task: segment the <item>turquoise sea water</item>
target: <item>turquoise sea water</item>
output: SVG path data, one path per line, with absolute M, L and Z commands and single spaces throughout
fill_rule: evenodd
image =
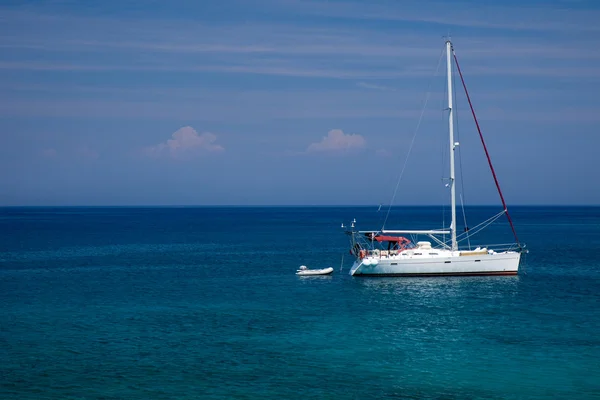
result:
M 357 278 L 347 276 L 351 261 L 340 223 L 356 218 L 360 228 L 380 227 L 383 214 L 374 208 L 0 208 L 0 398 L 5 399 L 312 399 L 355 399 L 378 398 L 419 399 L 579 399 L 600 397 L 600 207 L 515 207 L 511 209 L 520 238 L 530 250 L 517 277 Z M 400 208 L 393 211 L 388 226 L 419 228 L 439 227 L 441 218 L 438 208 Z M 297 277 L 294 270 L 303 263 L 312 268 L 334 266 L 334 275 L 325 277 Z M 484 208 L 467 209 L 473 225 L 499 210 Z M 484 239 L 501 243 L 511 236 L 495 224 Z

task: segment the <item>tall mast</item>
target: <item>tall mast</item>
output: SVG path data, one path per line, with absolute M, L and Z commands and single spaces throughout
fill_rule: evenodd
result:
M 456 231 L 456 210 L 455 187 L 455 176 L 454 153 L 455 148 L 453 126 L 453 103 L 452 80 L 452 66 L 451 62 L 452 44 L 450 40 L 446 40 L 447 64 L 447 74 L 448 96 L 449 122 L 450 165 L 450 178 L 451 200 L 451 209 L 452 213 L 451 230 L 452 250 L 457 250 Z

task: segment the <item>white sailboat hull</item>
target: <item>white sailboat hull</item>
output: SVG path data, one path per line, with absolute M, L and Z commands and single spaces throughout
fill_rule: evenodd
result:
M 407 277 L 416 276 L 480 276 L 503 275 L 516 275 L 518 271 L 521 253 L 511 251 L 499 253 L 464 256 L 460 256 L 458 251 L 443 257 L 415 257 L 411 258 L 405 257 L 376 257 L 376 265 L 373 265 L 373 256 L 366 263 L 364 259 L 356 259 L 350 271 L 350 275 L 355 276 L 403 276 Z

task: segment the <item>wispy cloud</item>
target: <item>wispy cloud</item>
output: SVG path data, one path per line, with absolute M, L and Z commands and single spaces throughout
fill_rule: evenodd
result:
M 424 8 L 423 3 L 418 1 L 388 2 L 384 4 L 373 2 L 342 1 L 332 2 L 323 2 L 315 0 L 287 0 L 286 5 L 298 12 L 307 14 L 343 18 L 415 22 L 421 22 L 444 25 L 483 28 L 540 31 L 569 31 L 592 32 L 600 31 L 600 26 L 593 22 L 600 20 L 600 12 L 594 9 L 582 10 L 576 10 L 563 7 L 557 7 L 551 3 L 537 7 L 527 6 L 507 7 L 477 3 L 476 7 L 464 2 L 461 7 L 457 7 L 455 2 L 431 2 Z
M 134 72 L 148 71 L 153 72 L 209 72 L 262 75 L 315 78 L 352 79 L 368 79 L 372 78 L 385 79 L 399 78 L 405 76 L 423 76 L 430 75 L 431 71 L 416 69 L 395 70 L 384 68 L 377 70 L 368 70 L 367 68 L 351 69 L 325 67 L 319 68 L 308 64 L 293 66 L 291 61 L 285 63 L 290 65 L 275 66 L 272 61 L 266 61 L 261 65 L 207 65 L 199 66 L 177 65 L 138 65 L 87 65 L 79 63 L 63 64 L 28 62 L 13 63 L 9 62 L 0 62 L 0 70 L 61 71 L 72 71 L 107 72 L 111 71 Z
M 188 156 L 202 152 L 220 152 L 225 150 L 221 145 L 215 143 L 217 139 L 217 135 L 207 132 L 200 134 L 190 126 L 186 126 L 179 129 L 172 134 L 172 138 L 156 145 L 144 148 L 143 151 L 146 155 L 153 157 L 158 157 L 167 156 L 177 158 Z
M 148 121 L 168 120 L 191 121 L 198 123 L 253 123 L 265 123 L 269 121 L 302 120 L 325 121 L 331 118 L 353 120 L 364 118 L 396 118 L 414 122 L 419 116 L 426 92 L 417 86 L 425 87 L 427 82 L 424 78 L 421 85 L 396 91 L 364 90 L 356 88 L 354 83 L 346 90 L 305 89 L 285 90 L 280 88 L 256 91 L 215 89 L 209 90 L 199 87 L 175 88 L 135 88 L 71 86 L 56 83 L 40 86 L 0 85 L 0 117 L 22 118 L 49 117 L 56 121 L 66 118 L 91 118 L 101 120 L 116 118 L 129 120 L 142 119 Z M 503 109 L 502 120 L 534 121 L 543 124 L 572 121 L 600 121 L 600 114 L 594 109 L 595 89 L 600 83 L 587 80 L 584 84 L 566 88 L 558 86 L 546 89 L 531 89 L 498 88 L 494 81 L 476 81 L 468 74 L 467 81 L 479 117 L 497 119 Z M 442 83 L 442 76 L 438 79 L 440 91 L 431 92 L 424 119 L 439 120 L 445 99 Z M 575 115 L 570 107 L 578 105 L 580 112 Z
M 41 149 L 39 153 L 43 158 L 50 159 L 55 159 L 72 160 L 77 159 L 85 161 L 92 161 L 97 160 L 100 156 L 99 152 L 87 145 L 80 145 L 75 147 L 65 146 L 60 147 L 60 151 L 53 147 L 49 147 Z
M 7 70 L 103 72 L 178 72 L 252 74 L 305 78 L 326 78 L 363 80 L 396 78 L 431 75 L 434 61 L 442 47 L 442 38 L 419 34 L 399 28 L 370 29 L 363 26 L 353 28 L 344 24 L 326 27 L 304 23 L 283 24 L 270 21 L 220 24 L 194 23 L 184 19 L 171 21 L 143 19 L 125 20 L 76 16 L 48 16 L 5 9 L 0 30 L 0 47 L 6 49 L 0 69 Z M 459 35 L 459 55 L 472 61 L 485 74 L 485 67 L 491 64 L 497 66 L 501 74 L 516 74 L 520 70 L 524 76 L 537 73 L 526 69 L 536 63 L 541 72 L 551 68 L 545 60 L 561 60 L 579 63 L 583 60 L 599 60 L 600 53 L 589 50 L 596 44 L 586 38 L 563 36 L 540 38 L 524 37 L 514 40 L 508 35 L 489 33 L 482 36 Z M 424 8 L 410 3 L 369 4 L 343 1 L 328 3 L 309 1 L 290 1 L 271 5 L 283 13 L 299 10 L 311 15 L 340 13 L 353 18 L 368 15 L 390 18 L 395 14 L 410 21 L 438 20 L 445 25 L 454 18 L 439 17 L 421 17 Z M 507 15 L 501 18 L 509 28 L 522 11 L 542 24 L 555 23 L 562 26 L 567 20 L 576 22 L 574 29 L 580 26 L 595 28 L 595 23 L 585 23 L 598 12 L 592 9 L 581 22 L 575 19 L 580 13 L 567 9 L 564 15 L 551 8 L 542 8 L 542 15 L 526 8 L 499 8 Z M 469 8 L 469 13 L 462 17 L 478 25 L 492 8 Z M 592 67 L 563 72 L 557 69 L 544 73 L 549 76 L 562 76 L 572 71 L 579 76 L 598 76 Z M 374 84 L 365 82 L 360 86 L 375 89 Z M 78 31 L 76 39 L 68 32 Z M 33 59 L 27 52 L 36 53 Z
M 367 89 L 377 90 L 384 91 L 396 91 L 396 89 L 395 88 L 382 85 L 368 83 L 366 82 L 358 82 L 356 85 L 359 87 Z
M 19 63 L 12 63 L 0 62 L 0 70 L 60 71 L 70 71 L 107 72 L 111 71 L 132 72 L 148 71 L 153 72 L 209 72 L 260 75 L 313 78 L 352 79 L 393 79 L 411 77 L 425 77 L 433 75 L 433 71 L 419 68 L 409 69 L 400 69 L 383 68 L 372 70 L 366 68 L 360 69 L 349 69 L 315 68 L 310 65 L 288 66 L 256 65 L 237 65 L 173 66 L 149 65 L 140 66 L 126 65 L 95 65 L 71 64 Z M 551 67 L 544 63 L 536 67 L 531 67 L 518 65 L 499 67 L 494 67 L 474 65 L 469 71 L 469 75 L 520 76 L 573 77 L 584 78 L 582 77 L 596 78 L 600 77 L 600 69 L 589 67 Z M 365 88 L 389 91 L 396 90 L 389 87 L 361 82 L 356 85 Z
M 320 142 L 311 143 L 307 148 L 307 152 L 335 152 L 360 149 L 364 148 L 366 144 L 366 140 L 359 134 L 346 134 L 340 129 L 331 129 L 328 133 Z

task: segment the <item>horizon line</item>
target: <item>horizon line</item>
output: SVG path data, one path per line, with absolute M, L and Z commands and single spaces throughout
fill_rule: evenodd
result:
M 256 205 L 234 204 L 209 204 L 205 205 L 195 204 L 185 204 L 181 205 L 175 204 L 148 204 L 126 205 L 76 205 L 0 205 L 0 209 L 11 208 L 331 208 L 335 207 L 354 208 L 362 208 L 379 207 L 379 204 L 304 204 L 292 204 L 288 205 L 276 204 L 260 204 Z M 579 203 L 577 204 L 515 204 L 507 208 L 509 209 L 515 207 L 600 207 L 600 203 L 591 203 L 585 204 Z M 405 205 L 392 205 L 391 208 L 419 207 L 423 208 L 440 207 L 450 208 L 450 205 L 436 204 L 423 205 L 419 204 L 407 204 Z M 464 207 L 495 207 L 502 208 L 501 205 L 489 204 L 471 204 Z M 390 207 L 386 205 L 382 205 L 382 210 Z

